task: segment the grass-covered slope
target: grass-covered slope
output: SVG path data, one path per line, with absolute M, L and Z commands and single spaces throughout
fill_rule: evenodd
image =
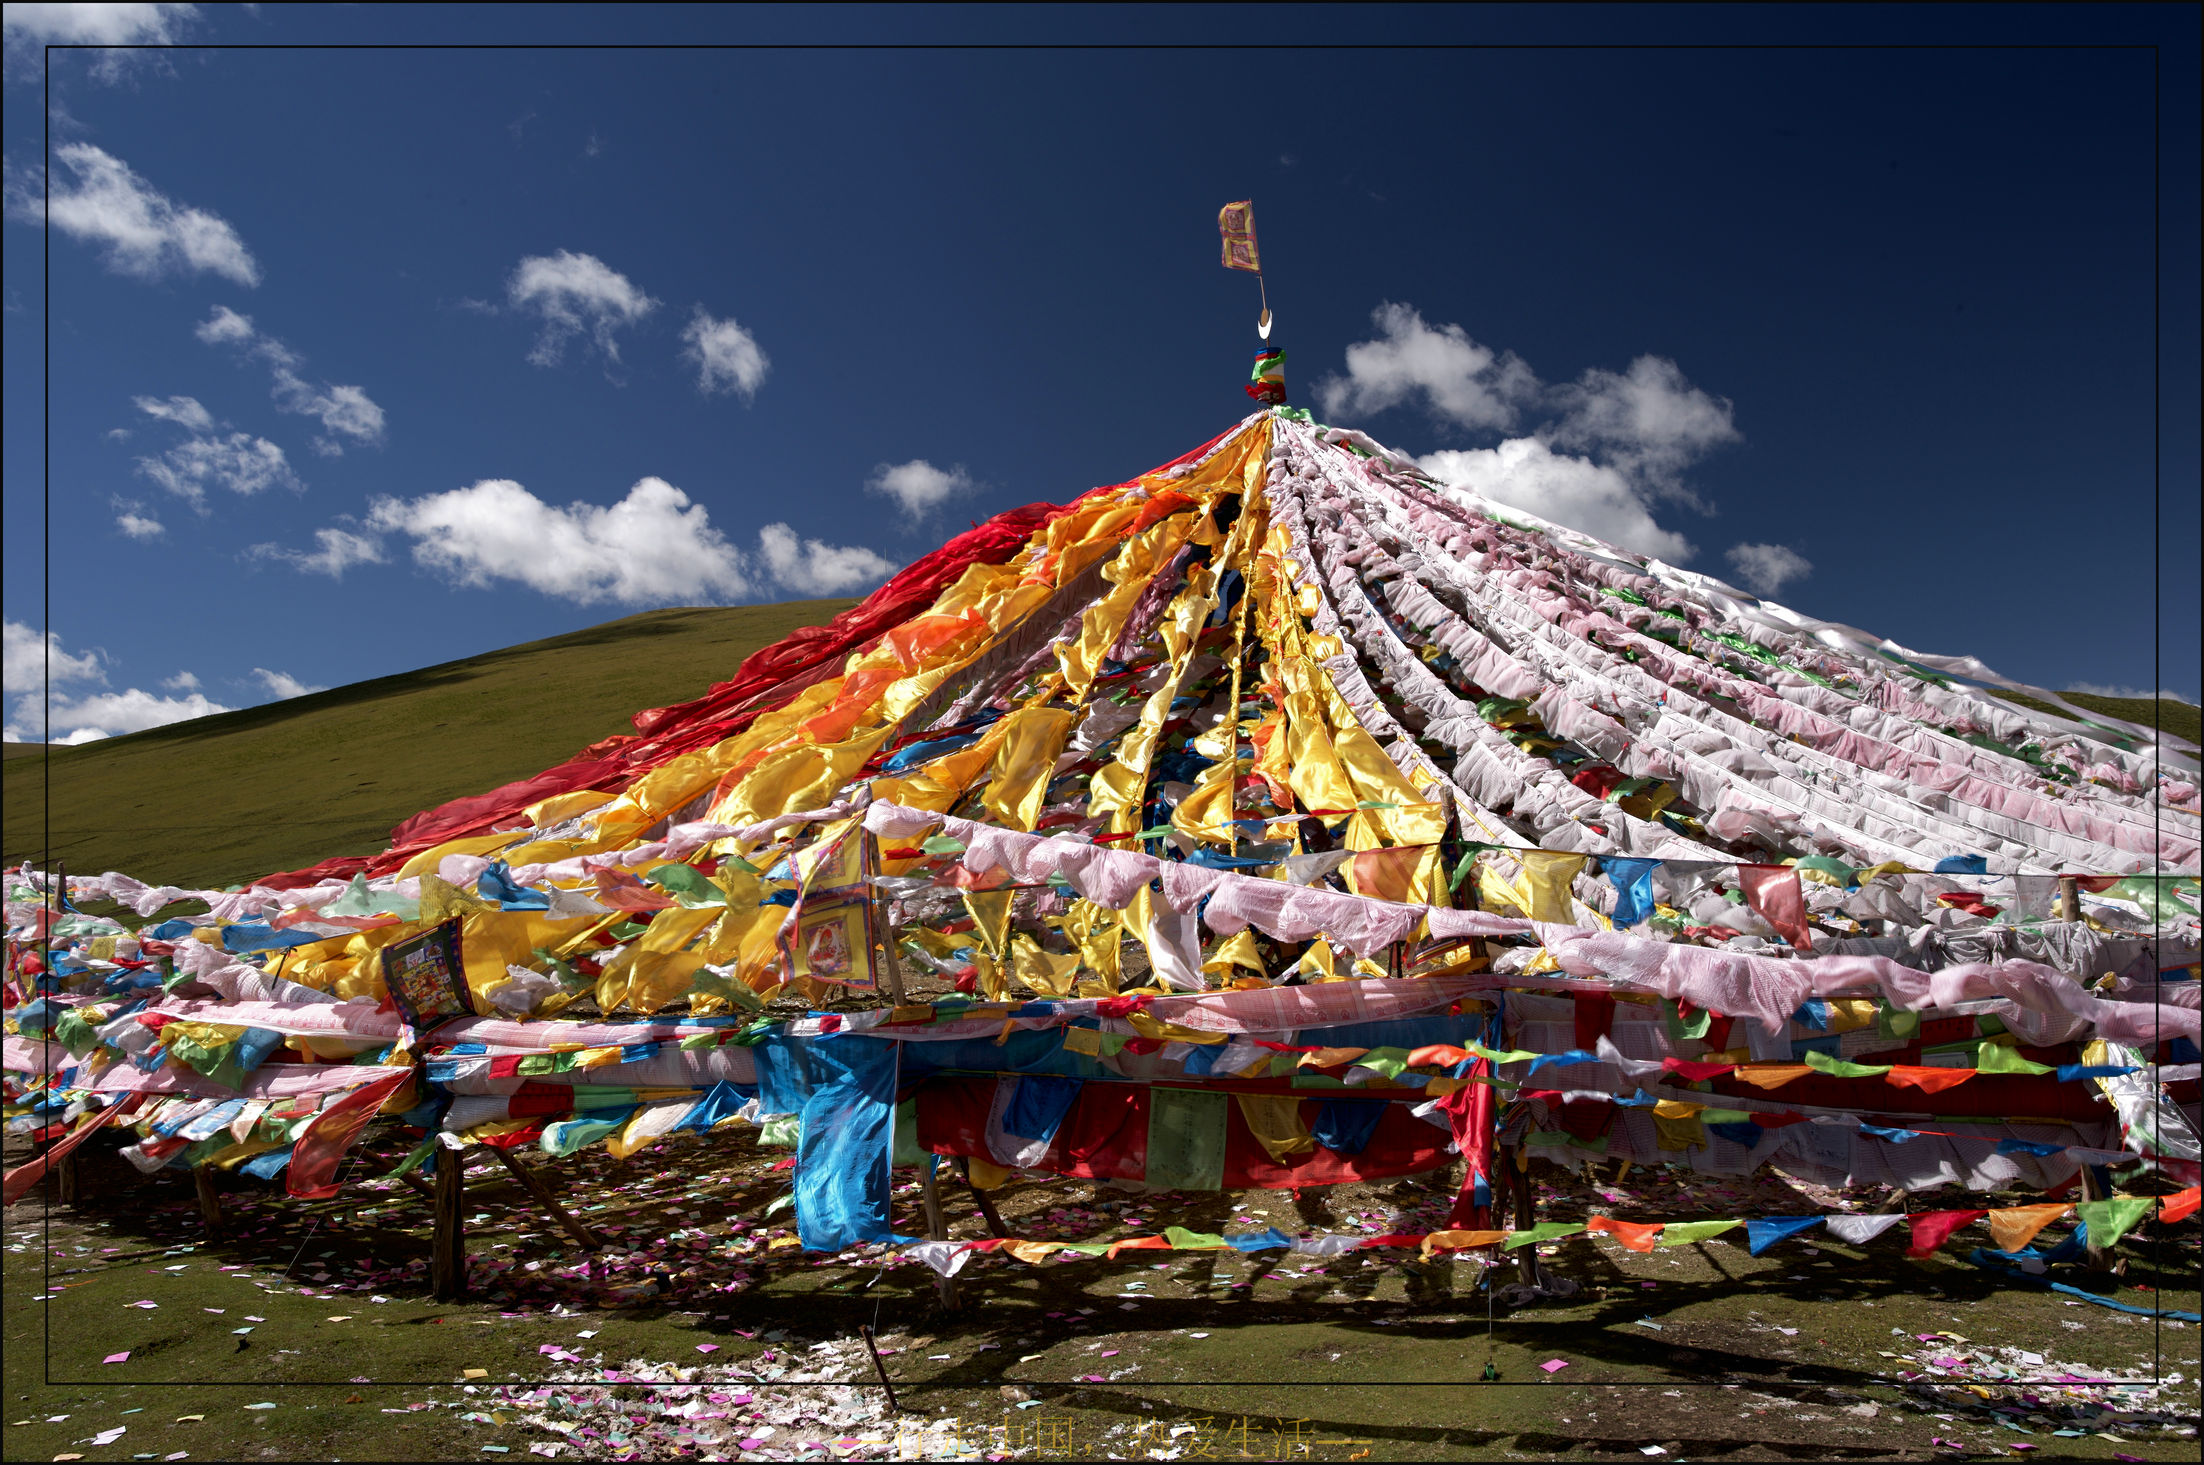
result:
M 393 826 L 418 810 L 536 773 L 606 736 L 630 731 L 634 711 L 693 699 L 732 674 L 745 656 L 803 626 L 823 623 L 852 602 L 821 600 L 759 606 L 662 610 L 439 665 L 72 748 L 8 745 L 4 782 L 4 861 L 62 859 L 77 873 L 119 870 L 150 882 L 221 887 L 335 855 L 379 852 Z

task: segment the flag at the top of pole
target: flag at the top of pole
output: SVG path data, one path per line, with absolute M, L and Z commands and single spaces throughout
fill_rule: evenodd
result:
M 1226 204 L 1219 212 L 1219 225 L 1222 242 L 1222 263 L 1225 268 L 1261 274 L 1261 269 L 1251 199 Z

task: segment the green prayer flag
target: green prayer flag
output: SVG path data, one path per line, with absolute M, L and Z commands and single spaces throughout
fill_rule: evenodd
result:
M 394 1179 L 415 1169 L 427 1160 L 437 1143 L 436 1136 L 432 1134 L 417 1145 L 393 1168 L 379 1178 L 386 1179 Z
M 2116 1196 L 2103 1200 L 2078 1203 L 2075 1208 L 2077 1215 L 2086 1226 L 2089 1244 L 2094 1248 L 2109 1249 L 2131 1228 L 2157 1205 L 2157 1198 L 2148 1196 Z
M 2023 1075 L 2038 1075 L 2054 1071 L 2054 1066 L 2037 1063 L 2022 1057 L 2015 1048 L 2008 1045 L 1986 1042 L 1978 1048 L 1975 1066 L 1978 1072 Z
M 965 852 L 967 847 L 963 842 L 944 835 L 934 835 L 921 842 L 919 848 L 929 854 L 956 854 Z
M 1711 1012 L 1705 1009 L 1698 1010 L 1688 1022 L 1682 1018 L 1678 1004 L 1674 998 L 1662 998 L 1661 1005 L 1666 1031 L 1672 1043 L 1688 1039 L 1704 1039 L 1711 1025 Z
M 1801 1060 L 1809 1067 L 1826 1074 L 1841 1077 L 1873 1077 L 1885 1075 L 1890 1071 L 1890 1065 L 1873 1065 L 1856 1063 L 1810 1049 Z
M 1696 1243 L 1724 1233 L 1743 1224 L 1741 1220 L 1709 1220 L 1667 1223 L 1656 1242 L 1656 1246 L 1669 1247 Z
M 727 904 L 725 891 L 695 867 L 680 863 L 665 863 L 646 871 L 645 879 L 669 892 L 685 908 Z
M 1231 1098 L 1225 1093 L 1157 1086 L 1150 1089 L 1145 1181 L 1152 1190 L 1221 1190 L 1225 1163 L 1227 1113 Z
M 1502 1243 L 1504 1249 L 1512 1250 L 1522 1246 L 1541 1243 L 1584 1232 L 1587 1228 L 1582 1223 L 1547 1222 L 1536 1225 L 1528 1230 L 1519 1230 L 1509 1235 Z
M 1164 1235 L 1174 1249 L 1186 1250 L 1193 1249 L 1219 1249 L 1228 1246 L 1221 1235 L 1196 1232 L 1174 1225 L 1165 1227 Z

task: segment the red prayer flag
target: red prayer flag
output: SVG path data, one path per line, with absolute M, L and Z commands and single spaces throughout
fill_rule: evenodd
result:
M 7 1174 L 0 1187 L 5 1203 L 11 1205 L 47 1174 L 51 1167 L 74 1150 L 95 1132 L 114 1120 L 128 1115 L 137 1109 L 146 1097 L 144 1092 L 132 1094 L 92 1116 L 50 1148 Z
M 1664 1069 L 1682 1075 L 1688 1082 L 1701 1082 L 1734 1071 L 1735 1065 L 1727 1063 L 1718 1063 L 1686 1060 L 1673 1057 L 1664 1057 L 1661 1062 Z
M 1811 951 L 1811 935 L 1807 924 L 1800 877 L 1794 867 L 1741 864 L 1738 868 L 1740 884 L 1748 905 L 1763 916 L 1797 951 Z
M 1986 1209 L 1917 1212 L 1909 1217 L 1912 1238 L 1907 1251 L 1908 1257 L 1920 1258 L 1930 1256 L 1957 1230 L 1988 1215 Z
M 2191 1186 L 2186 1189 L 2162 1198 L 2160 1202 L 2159 1219 L 2163 1222 L 2176 1222 L 2196 1213 L 2199 1208 L 2200 1186 Z
M 287 1172 L 287 1192 L 300 1199 L 322 1199 L 336 1194 L 335 1172 L 343 1154 L 389 1098 L 414 1076 L 412 1067 L 392 1068 L 387 1075 L 353 1090 L 321 1110 L 295 1145 Z M 445 1162 L 459 1163 L 455 1155 Z

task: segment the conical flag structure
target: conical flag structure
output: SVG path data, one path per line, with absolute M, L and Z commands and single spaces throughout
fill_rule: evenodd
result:
M 2197 1137 L 2158 1079 L 2195 1054 L 2199 1014 L 2165 989 L 2197 960 L 2197 752 L 1962 659 L 1915 652 L 1449 487 L 1366 436 L 1269 405 L 1201 448 L 1127 482 L 997 516 L 908 567 L 857 607 L 748 658 L 729 681 L 535 777 L 407 819 L 387 849 L 216 893 L 72 876 L 68 892 L 154 909 L 197 893 L 211 914 L 138 932 L 54 909 L 46 874 L 10 872 L 11 1080 L 32 1103 L 165 1096 L 134 1112 L 136 1162 L 284 1167 L 301 1120 L 409 1062 L 415 1077 L 381 1107 L 461 1143 L 635 1149 L 775 1115 L 798 1148 L 797 1216 L 808 1248 L 892 1240 L 888 1176 L 897 1149 L 963 1156 L 982 1179 L 1011 1168 L 1180 1189 L 1321 1184 L 1465 1167 L 1449 1247 L 1488 1245 L 1500 1154 L 1621 1158 L 1737 1175 L 1769 1164 L 1827 1183 L 2049 1187 L 2115 1158 L 2195 1183 Z M 1615 1222 L 1622 1245 L 1652 1247 L 1658 1222 Z M 769 1002 L 838 1008 L 774 1021 Z

